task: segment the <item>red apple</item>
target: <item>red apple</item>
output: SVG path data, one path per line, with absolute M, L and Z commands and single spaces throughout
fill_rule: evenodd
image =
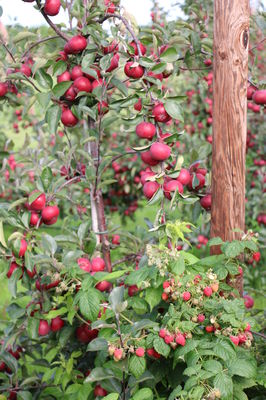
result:
M 186 185 L 190 182 L 191 178 L 190 172 L 186 169 L 182 168 L 180 171 L 179 176 L 178 175 L 177 180 L 181 183 L 183 184 L 181 185 Z
M 78 119 L 77 118 L 72 112 L 69 108 L 65 108 L 62 110 L 61 121 L 63 124 L 64 125 L 68 127 L 73 127 L 78 123 Z
M 46 206 L 42 211 L 42 219 L 45 225 L 51 225 L 55 223 L 56 222 L 59 215 L 59 208 L 55 205 L 53 206 Z
M 205 196 L 201 198 L 200 203 L 203 208 L 208 211 L 211 209 L 211 194 L 209 194 L 205 195 Z
M 2 97 L 6 95 L 8 91 L 8 87 L 6 83 L 0 82 L 0 97 Z
M 29 206 L 30 210 L 35 211 L 41 211 L 45 206 L 46 201 L 46 197 L 44 193 L 42 193 L 31 203 L 29 203 Z M 36 192 L 38 191 L 35 191 L 31 193 L 31 195 Z
M 259 105 L 263 105 L 266 104 L 266 89 L 262 90 L 256 90 L 253 95 L 252 98 L 255 103 Z
M 58 14 L 61 6 L 61 4 L 60 0 L 46 0 L 44 5 L 44 9 L 43 9 L 45 13 L 46 14 L 50 16 L 54 16 Z
M 141 158 L 143 162 L 151 166 L 154 166 L 158 164 L 160 162 L 158 161 L 153 159 L 153 158 L 150 151 L 149 150 L 145 152 L 142 152 L 141 154 Z
M 144 184 L 143 188 L 143 192 L 145 196 L 147 199 L 151 199 L 155 193 L 156 193 L 160 186 L 157 182 L 148 181 Z
M 92 91 L 92 85 L 88 78 L 87 78 L 83 76 L 81 77 L 79 77 L 74 80 L 74 87 L 77 92 L 83 91 L 88 93 Z
M 80 35 L 78 35 L 73 37 L 68 41 L 67 46 L 68 44 L 68 50 L 69 50 L 71 54 L 77 54 L 83 51 L 87 46 L 87 40 L 84 36 Z
M 140 79 L 144 74 L 144 68 L 136 62 L 130 61 L 128 61 L 125 65 L 124 70 L 125 74 L 129 77 L 135 79 Z
M 58 316 L 54 318 L 51 321 L 51 330 L 54 332 L 60 331 L 64 326 L 64 321 Z
M 70 72 L 66 70 L 66 71 L 61 74 L 57 76 L 57 81 L 58 83 L 67 81 L 71 81 L 71 76 Z
M 155 105 L 152 111 L 152 114 L 155 120 L 155 121 L 164 123 L 168 122 L 171 118 L 168 113 L 167 113 L 163 104 L 162 103 L 158 103 L 160 104 Z
M 158 142 L 156 142 L 151 145 L 150 151 L 152 158 L 158 161 L 164 161 L 169 158 L 169 157 L 171 153 L 171 148 L 166 144 Z
M 128 54 L 131 55 L 139 55 L 139 52 L 136 44 L 133 40 L 132 42 L 128 44 L 132 47 L 133 47 L 134 51 L 134 53 L 130 51 L 128 51 Z M 139 46 L 140 50 L 141 50 L 141 54 L 142 56 L 146 54 L 146 48 L 140 41 L 138 42 Z
M 143 121 L 136 126 L 136 134 L 141 138 L 147 139 L 150 140 L 153 138 L 156 133 L 156 127 L 152 123 L 146 122 Z
M 39 324 L 39 328 L 38 330 L 39 336 L 45 336 L 49 334 L 50 330 L 50 326 L 48 322 L 49 321 L 44 320 L 40 320 Z
M 87 272 L 91 272 L 91 265 L 90 261 L 86 258 L 80 258 L 77 260 L 79 268 Z

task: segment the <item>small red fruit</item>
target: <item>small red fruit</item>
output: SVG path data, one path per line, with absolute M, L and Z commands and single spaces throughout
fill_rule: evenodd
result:
M 237 346 L 238 346 L 239 342 L 239 338 L 240 337 L 236 336 L 231 335 L 230 338 L 230 339 L 232 342 L 233 343 Z
M 143 162 L 151 166 L 154 166 L 158 164 L 160 162 L 158 161 L 153 159 L 151 155 L 151 153 L 149 150 L 141 153 L 141 158 Z
M 49 334 L 50 330 L 50 326 L 48 322 L 49 321 L 44 320 L 40 320 L 39 325 L 38 331 L 39 335 L 40 336 L 44 336 L 48 334 Z
M 8 279 L 12 276 L 13 272 L 18 268 L 20 268 L 20 266 L 15 262 L 11 262 L 9 269 L 6 276 L 7 276 Z
M 94 391 L 94 396 L 97 397 L 104 397 L 109 393 L 106 390 L 99 385 L 96 385 Z
M 140 291 L 140 290 L 137 285 L 132 285 L 128 287 L 128 294 L 131 298 L 133 296 Z
M 184 292 L 182 295 L 183 300 L 185 301 L 189 301 L 191 297 L 191 296 L 190 292 Z
M 135 353 L 137 357 L 144 357 L 145 353 L 145 349 L 142 347 L 140 347 L 136 349 Z
M 261 257 L 261 253 L 259 252 L 255 252 L 252 257 L 254 261 L 259 262 Z
M 71 81 L 71 76 L 70 72 L 66 70 L 66 71 L 61 74 L 57 76 L 57 82 L 59 83 L 69 81 Z
M 105 269 L 105 264 L 104 260 L 100 257 L 96 257 L 91 260 L 92 271 L 95 272 L 104 271 Z
M 169 334 L 167 334 L 164 338 L 164 342 L 167 344 L 169 344 L 173 342 L 174 340 L 174 336 Z
M 8 87 L 6 83 L 0 82 L 0 97 L 2 97 L 6 95 L 8 91 Z
M 184 334 L 183 336 L 180 332 L 179 334 L 177 334 L 175 339 L 176 343 L 182 346 L 185 346 L 186 342 L 186 340 L 184 336 Z
M 86 92 L 88 93 L 92 91 L 92 85 L 89 79 L 83 76 L 79 77 L 74 80 L 74 88 L 76 91 L 77 92 Z
M 44 224 L 49 225 L 55 224 L 59 215 L 59 208 L 55 205 L 53 206 L 46 206 L 42 211 L 42 219 L 44 223 Z
M 90 261 L 86 258 L 80 258 L 77 260 L 79 268 L 87 272 L 91 272 L 91 265 Z
M 164 338 L 165 337 L 167 333 L 166 329 L 160 329 L 159 333 L 159 337 Z
M 71 78 L 73 81 L 78 78 L 83 76 L 83 72 L 81 67 L 80 65 L 76 65 L 72 68 L 71 73 Z
M 136 62 L 130 61 L 125 64 L 124 71 L 127 76 L 134 79 L 140 79 L 144 74 L 144 68 Z
M 153 138 L 156 133 L 156 127 L 152 123 L 146 122 L 143 121 L 136 126 L 136 134 L 141 138 L 147 139 L 150 140 Z
M 205 195 L 205 196 L 201 198 L 200 203 L 203 208 L 207 211 L 209 211 L 211 208 L 211 194 L 209 194 Z
M 54 332 L 60 331 L 64 326 L 64 321 L 58 316 L 53 319 L 52 318 L 51 325 L 51 330 Z
M 143 192 L 145 196 L 147 199 L 151 199 L 155 193 L 156 193 L 160 186 L 159 185 L 157 182 L 148 181 L 144 184 L 143 188 Z
M 30 225 L 32 226 L 36 226 L 38 223 L 39 219 L 39 215 L 37 213 L 33 212 L 32 211 L 30 218 Z
M 45 206 L 46 201 L 46 197 L 44 193 L 43 193 L 39 195 L 33 202 L 29 204 L 30 209 L 34 211 L 41 211 Z M 31 193 L 32 194 L 35 192 Z
M 254 300 L 251 296 L 247 295 L 245 295 L 243 296 L 245 307 L 248 309 L 252 308 L 254 305 Z
M 160 103 L 153 107 L 152 114 L 155 120 L 155 121 L 164 123 L 168 122 L 171 118 L 168 113 L 167 113 L 163 104 L 161 103 Z
M 82 52 L 87 46 L 87 40 L 84 36 L 80 35 L 78 35 L 73 37 L 67 42 L 68 48 L 71 54 L 76 54 Z
M 203 292 L 206 297 L 210 297 L 212 294 L 213 293 L 212 288 L 207 286 L 207 287 L 204 288 Z
M 137 111 L 141 111 L 142 109 L 142 101 L 140 97 L 137 102 L 137 103 L 134 104 L 134 109 Z
M 171 153 L 171 148 L 166 144 L 158 142 L 156 142 L 151 145 L 150 151 L 152 158 L 158 161 L 163 161 L 169 158 L 169 157 Z
M 179 177 L 178 175 L 177 179 L 182 185 L 186 185 L 190 182 L 191 176 L 188 170 L 183 168 L 180 170 Z
M 122 359 L 123 355 L 123 349 L 115 349 L 113 356 L 115 361 L 120 361 Z
M 167 198 L 170 200 L 172 196 L 171 197 L 171 193 L 175 192 L 177 188 L 177 192 L 182 194 L 183 192 L 183 185 L 177 180 L 172 179 L 172 180 L 169 181 L 164 183 L 163 188 L 166 199 Z
M 120 235 L 116 234 L 112 236 L 112 244 L 116 245 L 120 245 Z
M 140 55 L 139 54 L 138 48 L 135 42 L 133 40 L 132 42 L 128 44 L 132 47 L 133 47 L 134 51 L 134 54 L 133 53 L 133 52 L 128 51 L 129 56 L 130 55 Z M 146 47 L 140 42 L 138 42 L 141 53 L 142 56 L 146 54 Z
M 198 322 L 200 323 L 204 322 L 205 318 L 206 317 L 202 314 L 199 314 L 197 318 Z
M 157 352 L 156 351 L 154 348 L 149 348 L 151 349 L 147 349 L 147 353 L 149 356 L 157 359 L 161 358 L 161 355 Z
M 206 332 L 209 333 L 213 332 L 214 330 L 214 326 L 210 325 L 209 325 L 205 327 Z
M 68 127 L 72 127 L 76 125 L 78 123 L 78 119 L 77 118 L 72 112 L 69 108 L 65 108 L 62 110 L 61 121 L 63 124 L 64 125 Z
M 99 283 L 94 287 L 98 290 L 102 292 L 107 291 L 109 291 L 111 288 L 112 284 L 109 282 L 104 280 L 104 281 L 99 282 Z
M 61 4 L 60 0 L 46 0 L 44 6 L 44 10 L 45 14 L 46 14 L 50 16 L 54 16 L 58 14 L 61 6 Z
M 27 243 L 25 239 L 21 239 L 21 243 L 19 252 L 18 256 L 21 258 L 24 257 L 25 254 L 27 249 Z
M 263 105 L 266 104 L 266 89 L 262 90 L 256 90 L 253 95 L 252 98 L 255 103 L 259 105 Z

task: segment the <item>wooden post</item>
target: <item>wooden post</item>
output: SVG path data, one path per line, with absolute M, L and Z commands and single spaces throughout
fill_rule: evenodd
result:
M 246 96 L 248 77 L 249 18 L 250 14 L 249 0 L 214 0 L 214 42 L 213 46 L 214 60 L 214 82 L 213 91 L 214 95 L 213 116 L 212 189 L 211 232 L 211 237 L 220 237 L 227 242 L 241 237 L 241 233 L 232 231 L 236 229 L 245 230 L 245 164 L 247 119 L 247 96 Z M 243 286 L 242 277 L 239 277 L 236 287 L 242 294 Z M 211 254 L 218 254 L 221 250 L 216 246 L 212 246 Z

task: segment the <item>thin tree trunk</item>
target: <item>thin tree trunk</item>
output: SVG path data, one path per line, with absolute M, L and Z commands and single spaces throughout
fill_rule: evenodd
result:
M 91 214 L 92 222 L 92 228 L 96 236 L 97 245 L 101 245 L 101 249 L 104 261 L 105 261 L 106 270 L 110 272 L 112 271 L 111 259 L 110 254 L 110 248 L 108 234 L 103 232 L 107 231 L 105 215 L 103 198 L 102 193 L 100 189 L 96 188 L 94 184 L 90 184 L 90 189 Z M 93 141 L 88 143 L 88 151 L 95 163 L 97 163 L 98 157 L 98 143 L 95 141 Z M 89 121 L 89 126 L 92 128 L 93 121 Z
M 214 85 L 213 90 L 214 96 L 213 119 L 212 189 L 211 233 L 211 237 L 221 237 L 225 242 L 241 238 L 241 233 L 233 230 L 238 229 L 244 231 L 245 227 L 245 164 L 247 117 L 247 98 L 246 94 L 247 88 L 248 72 L 249 23 L 250 9 L 248 0 L 214 0 L 214 43 L 213 47 L 214 59 Z M 239 276 L 234 286 L 242 293 L 243 289 L 243 278 Z M 211 254 L 219 254 L 220 250 L 218 246 L 212 246 Z

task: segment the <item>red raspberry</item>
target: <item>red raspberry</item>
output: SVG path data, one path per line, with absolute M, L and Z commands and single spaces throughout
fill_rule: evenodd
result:
M 202 314 L 199 314 L 197 318 L 198 322 L 200 322 L 200 323 L 204 322 L 205 318 L 206 317 Z
M 231 335 L 230 338 L 230 339 L 232 342 L 233 343 L 237 346 L 238 346 L 239 342 L 239 337 Z
M 174 336 L 172 335 L 166 335 L 164 338 L 164 342 L 167 344 L 169 344 L 174 341 Z
M 203 292 L 206 297 L 210 297 L 211 296 L 213 292 L 211 287 L 207 286 L 208 287 L 205 287 Z
M 135 352 L 136 356 L 141 357 L 143 357 L 145 354 L 145 349 L 141 347 L 140 347 L 138 348 L 137 348 Z
M 259 262 L 261 257 L 261 256 L 260 252 L 255 252 L 253 255 L 253 260 L 257 262 Z
M 161 329 L 159 332 L 159 336 L 162 338 L 164 338 L 165 337 L 167 333 L 165 329 Z
M 162 293 L 162 300 L 166 301 L 167 299 L 168 301 L 168 297 L 167 293 Z
M 184 336 L 185 335 L 183 335 L 180 333 L 176 335 L 176 340 L 175 338 L 176 343 L 182 346 L 185 346 L 186 342 L 186 340 Z
M 190 292 L 184 292 L 182 295 L 183 300 L 185 301 L 189 301 L 191 297 L 191 296 Z
M 164 283 L 163 281 L 163 288 L 165 289 L 169 287 L 170 287 L 170 285 L 169 281 L 165 281 Z
M 207 333 L 210 333 L 214 331 L 214 326 L 210 325 L 211 326 L 206 326 L 205 329 Z

